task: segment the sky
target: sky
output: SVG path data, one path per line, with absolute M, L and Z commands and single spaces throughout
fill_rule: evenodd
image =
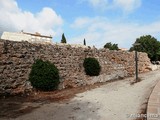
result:
M 62 34 L 64 33 L 68 44 L 83 44 L 84 37 L 86 41 L 86 44 L 90 46 L 94 46 L 98 48 L 102 48 L 107 42 L 118 44 L 119 48 L 130 48 L 137 38 L 144 35 L 151 35 L 160 41 L 160 7 L 160 0 L 44 0 L 0 0 L 0 35 L 3 31 L 16 32 L 20 32 L 21 30 L 33 33 L 38 32 L 44 35 L 49 35 L 53 36 L 53 43 L 60 43 Z

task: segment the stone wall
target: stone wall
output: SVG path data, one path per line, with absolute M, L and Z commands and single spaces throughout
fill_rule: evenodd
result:
M 31 84 L 27 81 L 31 68 L 31 67 L 34 62 L 34 60 L 39 59 L 48 60 L 55 64 L 58 68 L 60 73 L 60 77 L 61 83 L 59 87 L 61 89 L 69 87 L 75 87 L 83 85 L 92 84 L 96 82 L 104 82 L 110 80 L 121 78 L 128 76 L 132 76 L 135 70 L 134 59 L 134 52 L 116 51 L 112 51 L 105 49 L 99 49 L 87 47 L 74 47 L 70 45 L 55 45 L 33 44 L 26 42 L 22 42 L 8 41 L 0 40 L 0 94 L 13 94 L 22 93 L 31 89 Z M 100 75 L 95 77 L 90 77 L 85 74 L 83 66 L 83 61 L 85 57 L 95 57 L 99 61 L 102 68 Z M 147 54 L 143 53 L 138 53 L 139 59 L 139 72 L 145 72 L 149 70 L 148 68 L 150 64 L 149 58 L 148 58 Z

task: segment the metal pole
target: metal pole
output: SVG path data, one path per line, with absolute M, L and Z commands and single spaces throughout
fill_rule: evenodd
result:
M 137 51 L 135 49 L 135 61 L 136 73 L 136 83 L 138 80 L 138 60 Z

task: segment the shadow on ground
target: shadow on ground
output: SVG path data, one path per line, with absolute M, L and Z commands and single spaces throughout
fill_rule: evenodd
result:
M 23 97 L 19 97 L 15 96 L 17 97 L 0 98 L 0 118 L 15 118 L 24 114 L 26 114 L 32 112 L 34 109 L 39 108 L 39 104 L 38 103 L 34 103 L 28 102 L 25 100 L 27 98 Z
M 31 120 L 35 119 L 42 120 L 65 120 L 98 120 L 99 118 L 98 114 L 97 113 L 100 108 L 100 106 L 96 105 L 96 104 L 85 101 L 86 102 L 82 101 L 74 100 L 72 102 L 66 101 L 62 103 L 47 102 L 42 104 L 43 103 L 29 102 L 23 101 L 22 98 L 13 98 L 11 102 L 10 99 L 6 99 L 0 100 L 1 107 L 0 108 L 0 118 L 4 119 L 5 120 L 9 119 L 12 120 L 17 120 L 21 119 L 26 120 Z M 44 107 L 39 107 L 42 106 Z M 35 109 L 38 108 L 40 109 Z

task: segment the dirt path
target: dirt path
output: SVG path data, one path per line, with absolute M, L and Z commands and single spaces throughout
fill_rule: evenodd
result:
M 50 103 L 41 105 L 41 107 L 32 111 L 33 112 L 18 117 L 16 118 L 8 118 L 10 120 L 131 120 L 134 118 L 128 117 L 132 114 L 142 113 L 141 112 L 145 109 L 149 95 L 155 85 L 160 78 L 160 71 L 154 71 L 149 73 L 141 74 L 140 76 L 142 80 L 142 81 L 132 85 L 130 83 L 133 78 L 128 78 L 124 80 L 111 83 L 102 86 L 82 93 L 77 94 L 73 99 L 60 103 Z M 1 120 L 7 120 L 7 118 L 2 118 Z

